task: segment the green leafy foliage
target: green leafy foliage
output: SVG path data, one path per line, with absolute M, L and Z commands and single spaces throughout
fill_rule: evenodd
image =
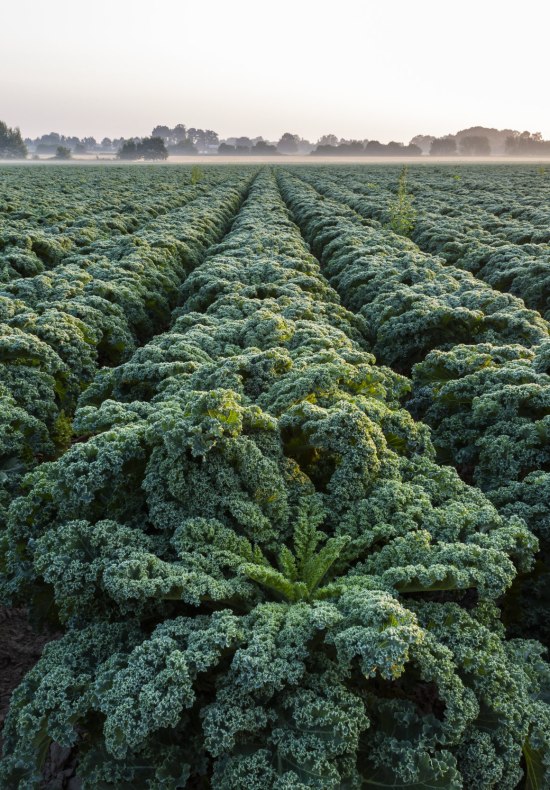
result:
M 399 177 L 397 192 L 395 198 L 390 204 L 389 210 L 390 214 L 390 218 L 389 227 L 396 233 L 405 236 L 410 236 L 415 224 L 416 216 L 416 212 L 413 206 L 413 202 L 414 198 L 409 194 L 407 186 L 407 166 L 404 166 Z
M 85 398 L 74 423 L 88 438 L 52 464 L 42 464 L 27 480 L 28 493 L 13 503 L 7 535 L 7 586 L 14 595 L 28 595 L 35 584 L 49 584 L 68 635 L 51 647 L 15 695 L 8 726 L 5 777 L 40 769 L 33 743 L 40 732 L 63 743 L 75 742 L 74 724 L 103 716 L 96 738 L 80 744 L 84 783 L 136 780 L 139 762 L 147 761 L 147 777 L 159 777 L 178 753 L 187 775 L 203 775 L 209 764 L 215 786 L 237 787 L 246 774 L 259 786 L 340 786 L 367 777 L 411 786 L 455 780 L 472 768 L 458 759 L 457 745 L 488 734 L 475 725 L 487 682 L 502 702 L 486 747 L 496 749 L 505 732 L 510 745 L 498 765 L 498 781 L 505 787 L 520 776 L 519 757 L 532 719 L 528 694 L 497 686 L 508 661 L 500 634 L 460 605 L 461 596 L 472 588 L 487 607 L 512 583 L 516 566 L 528 570 L 535 544 L 518 519 L 501 520 L 485 499 L 433 463 L 429 438 L 395 403 L 401 384 L 393 373 L 372 370 L 372 358 L 360 348 L 361 324 L 340 308 L 287 216 L 273 182 L 266 176 L 256 184 L 229 237 L 187 278 L 182 294 L 184 306 L 171 331 L 138 350 L 133 360 L 99 379 Z M 465 685 L 467 675 L 477 676 L 471 654 L 457 649 L 468 629 L 478 642 L 475 654 L 501 656 L 494 669 Z M 409 696 L 417 683 L 435 684 L 441 712 L 424 716 Z M 395 729 L 408 719 L 411 730 L 424 731 L 422 747 L 402 744 L 404 767 L 395 769 Z M 457 603 L 422 604 L 415 596 L 434 592 L 457 593 Z M 105 649 L 74 662 L 90 638 Z M 516 665 L 525 688 L 537 681 Z M 77 697 L 72 691 L 74 670 L 80 673 Z M 435 748 L 443 743 L 448 750 L 436 759 Z M 252 267 L 244 249 L 258 257 Z M 388 698 L 383 684 L 396 685 Z M 194 754 L 179 743 L 195 743 Z
M 416 215 L 411 237 L 422 251 L 440 256 L 450 265 L 469 271 L 498 290 L 508 292 L 522 298 L 527 306 L 538 311 L 548 320 L 550 316 L 550 281 L 548 189 L 543 179 L 536 178 L 534 166 L 508 168 L 490 167 L 478 168 L 461 166 L 461 175 L 454 174 L 451 185 L 446 172 L 436 168 L 409 170 L 409 181 L 414 193 Z M 330 189 L 330 195 L 357 211 L 363 217 L 385 223 L 389 220 L 388 205 L 393 206 L 396 174 L 395 167 L 377 169 L 377 192 L 373 193 L 370 173 L 363 175 L 359 169 L 340 169 L 336 179 L 333 171 L 324 170 L 322 180 L 317 174 L 312 181 L 315 188 Z
M 538 314 L 527 309 L 518 298 L 496 291 L 470 274 L 422 252 L 413 242 L 388 230 L 375 220 L 366 220 L 344 203 L 349 192 L 327 179 L 300 174 L 300 178 L 281 170 L 279 176 L 282 192 L 313 251 L 320 259 L 324 273 L 348 309 L 359 312 L 366 322 L 373 351 L 379 361 L 408 373 L 414 363 L 422 360 L 431 350 L 467 342 L 516 343 L 531 347 L 549 338 L 549 326 Z M 316 189 L 303 182 L 311 179 Z
M 204 196 L 198 187 L 187 187 L 182 196 L 171 195 L 163 209 L 143 213 L 142 226 L 128 228 L 126 235 L 103 237 L 100 219 L 94 229 L 96 239 L 81 239 L 82 227 L 75 217 L 64 235 L 18 236 L 20 222 L 4 220 L 6 244 L 0 244 L 0 270 L 3 264 L 5 279 L 0 297 L 0 319 L 2 323 L 0 358 L 3 364 L 0 380 L 30 421 L 39 421 L 35 451 L 9 456 L 5 462 L 11 464 L 10 486 L 4 492 L 0 486 L 0 502 L 15 492 L 22 472 L 44 458 L 52 458 L 67 447 L 71 437 L 71 419 L 79 395 L 90 383 L 101 365 L 113 365 L 130 356 L 136 345 L 164 327 L 177 300 L 178 286 L 188 270 L 201 260 L 210 244 L 222 237 L 244 197 L 250 177 L 235 177 Z M 20 254 L 34 257 L 39 264 L 30 278 L 17 264 Z M 10 422 L 10 413 L 4 414 L 7 432 L 19 431 L 18 422 Z M 49 442 L 37 441 L 40 434 L 49 436 Z M 0 524 L 5 512 L 0 504 Z
M 527 522 L 539 538 L 542 551 L 533 574 L 520 587 L 516 584 L 508 596 L 507 617 L 516 632 L 528 634 L 550 644 L 550 634 L 545 613 L 549 604 L 548 591 L 548 561 L 550 546 L 549 476 L 550 378 L 548 374 L 548 342 L 530 350 L 520 346 L 478 345 L 474 347 L 459 345 L 450 351 L 434 351 L 413 370 L 414 396 L 410 404 L 411 411 L 433 427 L 433 438 L 441 460 L 452 462 L 480 487 L 503 513 L 518 515 Z
M 382 227 L 378 221 L 387 219 L 382 194 L 374 194 L 361 178 L 326 177 L 324 173 L 299 171 L 299 177 L 282 172 L 279 177 L 284 194 L 305 235 L 321 259 L 323 269 L 347 306 L 365 316 L 376 356 L 400 370 L 412 368 L 413 390 L 407 405 L 415 418 L 425 420 L 434 430 L 434 441 L 440 462 L 454 464 L 464 479 L 480 487 L 505 516 L 513 514 L 525 519 L 540 539 L 542 553 L 533 571 L 516 582 L 505 603 L 506 620 L 514 633 L 535 637 L 550 646 L 546 612 L 548 605 L 548 419 L 547 389 L 549 324 L 533 311 L 527 311 L 522 301 L 496 290 L 455 266 L 465 261 L 454 257 L 445 246 L 447 265 Z M 414 232 L 413 237 L 427 251 L 442 249 L 424 242 Z M 540 224 L 546 215 L 529 214 L 530 222 Z M 536 278 L 544 302 L 545 280 Z M 475 248 L 468 237 L 464 243 L 469 255 Z M 501 239 L 496 255 L 507 250 Z M 445 236 L 445 222 L 437 226 Z
M 254 181 L 228 233 L 219 240 L 219 224 L 209 216 L 192 224 L 201 251 L 187 259 L 170 328 L 144 343 L 119 364 L 99 370 L 79 397 L 72 427 L 80 439 L 56 459 L 35 466 L 10 502 L 0 550 L 4 596 L 35 611 L 46 596 L 66 633 L 50 645 L 14 693 L 5 729 L 0 784 L 20 790 L 39 786 L 43 761 L 52 740 L 76 749 L 82 788 L 288 788 L 472 788 L 509 790 L 550 779 L 550 671 L 539 642 L 508 638 L 498 608 L 520 575 L 532 571 L 538 542 L 519 513 L 499 511 L 480 489 L 467 485 L 451 467 L 438 465 L 429 430 L 400 405 L 412 386 L 399 373 L 373 363 L 371 323 L 343 307 L 288 213 L 274 176 L 266 169 Z M 371 228 L 345 207 L 335 216 L 331 202 L 313 200 L 321 228 L 311 246 L 335 249 Z M 545 324 L 524 311 L 517 320 L 527 331 L 526 356 L 544 335 Z M 280 177 L 294 214 L 303 199 L 290 193 L 303 187 L 293 176 Z M 73 362 L 52 356 L 48 374 L 62 383 Z M 374 231 L 409 253 L 413 243 L 376 227 Z M 247 185 L 225 187 L 238 203 Z M 498 323 L 506 338 L 517 317 Z M 22 433 L 31 442 L 32 425 Z

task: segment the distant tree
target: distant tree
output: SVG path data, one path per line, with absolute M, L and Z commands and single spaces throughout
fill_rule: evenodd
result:
M 337 146 L 339 141 L 335 134 L 327 134 L 321 136 L 317 142 L 317 146 Z
M 520 134 L 520 140 L 523 140 L 531 142 L 542 142 L 543 140 L 542 134 L 540 132 L 530 133 L 529 131 L 525 131 Z
M 417 135 L 410 140 L 409 146 L 418 146 L 420 149 L 422 154 L 428 154 L 432 143 L 436 138 L 431 135 Z
M 195 155 L 198 153 L 196 148 L 193 144 L 191 140 L 187 139 L 183 139 L 168 147 L 168 154 L 185 155 Z
M 370 140 L 365 147 L 365 154 L 370 155 L 379 155 L 384 154 L 385 145 L 376 140 Z
M 473 135 L 460 138 L 459 147 L 460 153 L 467 156 L 491 156 L 491 149 L 488 137 Z
M 314 155 L 343 156 L 359 156 L 363 155 L 372 156 L 417 156 L 422 154 L 420 147 L 415 145 L 410 145 L 406 146 L 402 143 L 393 141 L 386 145 L 375 140 L 369 141 L 353 140 L 342 141 L 336 146 L 329 144 L 318 145 L 312 153 Z
M 199 129 L 192 127 L 187 130 L 187 137 L 199 150 L 204 149 L 205 145 L 205 132 L 203 129 Z
M 83 154 L 87 152 L 87 149 L 84 143 L 80 141 L 79 141 L 75 144 L 74 149 L 73 149 L 75 153 Z
M 215 131 L 207 129 L 205 132 L 205 142 L 207 146 L 219 146 L 219 136 Z
M 168 152 L 165 145 L 164 140 L 160 137 L 144 137 L 141 142 L 137 145 L 138 158 L 142 158 L 148 160 L 166 160 L 168 156 Z
M 154 127 L 151 133 L 151 137 L 159 137 L 165 140 L 170 139 L 173 135 L 173 130 L 168 127 L 169 126 L 163 125 L 158 125 Z
M 510 156 L 516 152 L 517 144 L 517 137 L 512 135 L 511 135 L 506 138 L 505 145 L 505 153 Z
M 22 138 L 19 128 L 9 128 L 6 123 L 0 121 L 0 159 L 24 159 L 27 155 L 27 148 Z
M 102 149 L 109 150 L 112 148 L 113 142 L 110 138 L 106 137 L 104 137 L 101 142 L 100 146 Z
M 298 144 L 300 140 L 299 136 L 289 133 L 284 133 L 280 139 L 277 144 L 277 148 L 280 153 L 287 154 L 293 154 L 297 153 L 298 149 Z
M 183 124 L 177 124 L 172 131 L 172 137 L 176 143 L 181 143 L 187 139 L 187 135 L 186 126 Z
M 457 149 L 456 140 L 451 137 L 443 137 L 441 138 L 435 138 L 432 142 L 430 148 L 430 156 L 451 156 L 457 154 Z
M 309 155 L 314 148 L 315 148 L 315 144 L 313 144 L 305 138 L 300 138 L 297 143 L 297 153 L 300 155 Z
M 36 146 L 36 150 L 38 153 L 51 154 L 55 154 L 57 147 L 61 145 L 68 146 L 68 139 L 57 133 L 51 132 L 51 133 L 43 135 L 35 140 Z M 79 142 L 77 138 L 75 142 Z
M 405 146 L 402 142 L 390 141 L 386 147 L 386 155 L 395 156 L 400 156 L 404 155 L 404 150 Z
M 139 159 L 152 160 L 165 160 L 168 156 L 168 152 L 163 139 L 159 137 L 146 137 L 140 140 L 132 139 L 124 141 L 117 154 L 118 158 L 124 160 L 135 160 Z
M 65 146 L 59 145 L 56 150 L 55 158 L 59 160 L 67 160 L 71 159 L 72 155 L 71 149 Z
M 249 153 L 251 148 L 253 144 L 251 138 L 244 136 L 236 138 L 235 143 L 236 148 L 242 150 L 238 153 L 245 153 L 243 152 Z
M 62 141 L 62 137 L 57 133 L 52 132 L 44 135 L 40 138 L 40 142 L 46 145 L 59 145 Z
M 528 132 L 509 136 L 506 140 L 505 152 L 507 155 L 524 156 L 550 156 L 550 141 L 543 141 L 541 133 L 536 133 L 532 134 Z
M 267 142 L 263 140 L 258 140 L 251 150 L 251 153 L 258 155 L 276 155 L 279 153 L 276 146 Z
M 351 156 L 365 154 L 365 149 L 362 141 L 356 140 L 350 140 L 339 145 L 340 152 L 344 155 L 349 155 Z
M 338 146 L 330 145 L 331 144 L 326 145 L 317 145 L 315 149 L 311 153 L 312 156 L 316 156 L 320 155 L 327 156 L 334 156 L 338 154 L 339 148 Z
M 135 160 L 138 158 L 138 154 L 136 142 L 133 140 L 126 140 L 119 149 L 117 155 L 119 159 L 124 160 Z
M 153 137 L 161 137 L 167 146 L 174 146 L 179 145 L 188 140 L 190 145 L 200 143 L 205 134 L 203 130 L 198 130 L 191 127 L 188 132 L 185 124 L 178 123 L 172 128 L 166 125 L 158 125 L 153 128 L 151 135 Z
M 229 143 L 222 142 L 218 148 L 218 155 L 233 155 L 237 153 L 235 145 L 227 144 Z

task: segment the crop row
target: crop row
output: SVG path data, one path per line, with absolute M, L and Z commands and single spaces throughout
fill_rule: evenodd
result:
M 141 170 L 131 174 L 120 169 L 83 170 L 90 175 L 85 179 L 81 168 L 67 169 L 62 174 L 48 167 L 17 171 L 17 178 L 8 170 L 5 180 L 5 190 L 0 201 L 0 282 L 4 283 L 50 271 L 60 264 L 76 256 L 90 254 L 98 247 L 116 245 L 161 215 L 181 207 L 228 177 L 217 169 L 209 170 L 198 184 L 192 184 L 188 173 L 160 179 L 154 170 Z
M 341 187 L 319 177 L 314 182 L 317 189 L 286 173 L 280 172 L 281 183 L 289 185 L 285 192 L 314 252 L 322 255 L 326 273 L 349 309 L 360 311 L 367 321 L 370 341 L 378 360 L 407 372 L 433 348 L 468 341 L 499 343 L 518 342 L 528 347 L 549 338 L 549 325 L 534 311 L 526 309 L 524 303 L 516 297 L 498 292 L 469 273 L 422 252 L 413 242 L 388 230 L 376 221 L 361 221 L 361 216 L 346 205 L 343 199 L 347 193 Z
M 447 216 L 462 222 L 464 229 L 472 230 L 475 224 L 483 237 L 487 232 L 494 233 L 496 240 L 519 245 L 531 243 L 539 245 L 549 241 L 550 209 L 548 205 L 549 172 L 545 169 L 541 173 L 535 165 L 522 168 L 512 167 L 477 168 L 471 167 L 410 168 L 407 174 L 409 188 L 420 208 L 425 205 L 441 214 L 443 220 Z M 356 169 L 339 170 L 335 181 L 379 202 L 386 191 L 394 192 L 398 178 L 398 170 L 390 168 L 364 170 Z M 336 177 L 336 171 L 332 170 L 330 174 Z
M 177 788 L 199 782 L 217 788 L 285 789 L 402 786 L 514 790 L 526 772 L 525 784 L 548 781 L 549 712 L 540 695 L 548 671 L 536 642 L 506 641 L 496 605 L 518 571 L 529 570 L 537 543 L 518 517 L 502 517 L 481 492 L 463 483 L 453 469 L 436 465 L 428 430 L 398 404 L 409 385 L 400 375 L 377 365 L 365 348 L 366 319 L 344 310 L 290 217 L 271 173 L 257 177 L 228 235 L 187 275 L 171 329 L 138 349 L 126 363 L 100 372 L 81 398 L 74 424 L 80 440 L 56 461 L 39 465 L 27 478 L 25 493 L 11 504 L 5 543 L 5 585 L 17 599 L 47 601 L 67 627 L 65 636 L 51 644 L 14 694 L 5 732 L 4 785 L 22 788 L 38 786 L 41 762 L 52 739 L 76 748 L 83 788 Z M 301 186 L 293 179 L 284 185 L 287 199 Z
M 485 179 L 485 197 L 479 185 L 474 189 L 469 177 L 464 186 L 450 177 L 427 182 L 425 178 L 411 177 L 411 190 L 416 217 L 410 238 L 424 251 L 442 256 L 447 263 L 471 272 L 497 290 L 511 293 L 523 299 L 527 306 L 550 318 L 550 212 L 543 207 L 548 201 L 543 180 L 532 169 L 529 180 L 513 186 L 520 192 L 529 190 L 528 196 L 518 199 L 518 192 L 501 194 L 501 182 L 497 192 L 494 174 Z M 394 198 L 395 185 L 388 183 L 388 176 L 383 183 L 366 183 L 360 176 L 334 177 L 334 186 L 338 191 L 339 198 L 365 217 L 388 222 L 391 214 L 390 204 Z M 543 184 L 538 195 L 535 188 L 537 179 Z
M 341 296 L 345 306 L 363 316 L 376 358 L 401 370 L 418 361 L 412 370 L 413 390 L 408 406 L 416 418 L 425 420 L 434 430 L 433 439 L 440 461 L 454 464 L 466 480 L 479 486 L 505 515 L 515 514 L 525 519 L 541 541 L 542 551 L 535 575 L 527 582 L 523 592 L 529 599 L 514 613 L 524 630 L 548 643 L 550 634 L 545 613 L 548 604 L 550 545 L 550 349 L 548 324 L 512 295 L 498 293 L 474 277 L 420 252 L 414 244 L 375 223 L 366 224 L 355 212 L 290 175 L 280 173 L 284 195 L 314 252 L 320 257 L 325 275 Z M 320 185 L 326 195 L 334 193 L 331 183 Z
M 178 289 L 188 270 L 199 262 L 209 246 L 223 236 L 243 200 L 250 177 L 245 175 L 213 189 L 209 194 L 196 198 L 182 208 L 164 214 L 124 241 L 116 239 L 94 246 L 88 255 L 74 256 L 48 273 L 12 281 L 0 293 L 0 315 L 1 319 L 0 360 L 1 437 L 0 442 L 0 506 L 3 511 L 16 491 L 22 474 L 37 461 L 51 458 L 66 447 L 71 438 L 71 419 L 79 394 L 90 383 L 99 367 L 114 364 L 128 357 L 136 346 L 166 326 L 177 298 Z

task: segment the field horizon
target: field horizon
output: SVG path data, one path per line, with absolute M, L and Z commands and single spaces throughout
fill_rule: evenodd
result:
M 388 157 L 302 156 L 219 156 L 199 155 L 191 157 L 187 156 L 171 156 L 166 160 L 161 161 L 145 160 L 128 161 L 106 156 L 83 155 L 66 161 L 60 160 L 53 157 L 36 160 L 0 160 L 0 167 L 35 166 L 43 165 L 64 167 L 79 165 L 89 165 L 160 166 L 182 166 L 205 165 L 212 166 L 267 165 L 289 167 L 305 165 L 313 167 L 320 165 L 371 166 L 380 166 L 403 165 L 424 167 L 446 165 L 470 165 L 474 166 L 513 165 L 527 166 L 532 165 L 550 164 L 550 157 L 500 157 L 496 156 L 486 157 L 436 157 L 432 156 L 416 157 Z

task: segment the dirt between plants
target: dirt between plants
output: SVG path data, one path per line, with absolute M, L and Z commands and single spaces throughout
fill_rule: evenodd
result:
M 62 635 L 56 632 L 47 632 L 37 633 L 29 623 L 26 610 L 0 607 L 0 754 L 3 745 L 2 732 L 12 693 L 22 679 L 25 673 L 31 669 L 40 657 L 45 645 L 50 641 Z M 80 783 L 74 776 L 75 764 L 75 756 L 72 750 L 63 748 L 56 744 L 52 744 L 44 768 L 41 786 L 45 790 L 78 790 Z

